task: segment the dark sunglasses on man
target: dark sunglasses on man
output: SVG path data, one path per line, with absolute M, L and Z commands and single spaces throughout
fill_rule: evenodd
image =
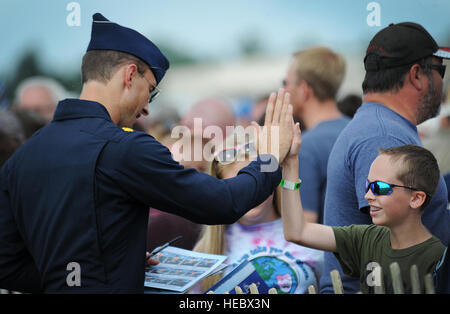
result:
M 433 64 L 429 65 L 431 69 L 433 69 L 437 71 L 438 71 L 438 72 L 442 78 L 444 78 L 446 70 L 446 65 L 440 64 Z

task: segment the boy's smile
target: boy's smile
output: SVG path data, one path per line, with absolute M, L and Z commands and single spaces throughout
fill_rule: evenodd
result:
M 372 204 L 370 207 L 370 211 L 369 213 L 372 217 L 376 215 L 381 209 L 382 211 L 382 208 L 373 206 Z

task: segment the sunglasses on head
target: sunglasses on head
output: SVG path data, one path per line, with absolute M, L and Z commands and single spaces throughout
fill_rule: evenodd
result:
M 249 142 L 244 144 L 229 148 L 226 148 L 219 151 L 214 154 L 214 158 L 220 163 L 224 165 L 229 164 L 237 160 L 237 159 L 239 152 L 244 152 L 242 153 L 247 154 L 256 153 L 256 148 L 252 140 Z
M 446 65 L 438 64 L 431 64 L 430 67 L 435 70 L 438 71 L 438 72 L 442 78 L 444 78 L 446 70 Z
M 366 180 L 365 189 L 366 193 L 367 193 L 369 189 L 370 187 L 370 189 L 374 195 L 378 196 L 379 195 L 388 195 L 392 194 L 394 186 L 395 187 L 400 187 L 416 191 L 420 191 L 419 189 L 407 186 L 397 185 L 388 183 L 381 181 L 377 181 L 369 182 L 369 180 Z

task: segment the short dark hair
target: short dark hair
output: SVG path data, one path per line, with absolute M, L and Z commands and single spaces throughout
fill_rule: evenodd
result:
M 403 87 L 406 74 L 409 70 L 414 64 L 418 64 L 424 71 L 425 75 L 431 75 L 431 69 L 429 66 L 432 60 L 431 56 L 419 60 L 416 62 L 406 65 L 392 68 L 384 69 L 377 71 L 366 71 L 365 77 L 362 85 L 363 93 L 365 94 L 371 92 L 385 92 L 389 91 L 394 92 L 398 91 L 399 89 Z M 378 56 L 372 55 L 368 55 L 367 58 L 370 63 L 370 58 L 375 58 Z
M 404 145 L 402 146 L 394 147 L 385 149 L 379 148 L 379 153 L 390 156 L 394 162 L 399 162 L 400 167 L 397 171 L 397 179 L 401 181 L 406 186 L 414 187 L 421 191 L 425 192 L 427 196 L 425 201 L 420 210 L 424 210 L 429 203 L 437 188 L 440 178 L 440 170 L 436 159 L 430 151 L 422 147 L 415 145 Z
M 136 65 L 139 74 L 143 75 L 148 68 L 149 68 L 147 64 L 139 58 L 127 53 L 111 50 L 89 50 L 83 57 L 81 70 L 82 74 L 82 83 L 84 84 L 90 80 L 94 80 L 106 83 L 108 82 L 116 71 L 118 67 L 127 63 L 132 63 Z
M 349 117 L 352 118 L 362 103 L 362 99 L 360 95 L 353 94 L 349 94 L 337 102 L 337 106 L 340 111 L 340 112 Z

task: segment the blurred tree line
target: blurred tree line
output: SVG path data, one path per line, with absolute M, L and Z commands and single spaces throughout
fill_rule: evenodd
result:
M 65 74 L 59 74 L 50 70 L 46 70 L 40 65 L 38 48 L 32 47 L 27 49 L 23 55 L 18 60 L 14 71 L 6 76 L 4 72 L 0 81 L 0 106 L 7 106 L 8 101 L 10 103 L 14 101 L 14 94 L 16 89 L 21 82 L 26 79 L 33 76 L 43 76 L 53 78 L 59 82 L 70 92 L 77 95 L 81 92 L 82 87 L 80 70 L 62 72 Z M 175 47 L 171 44 L 163 43 L 158 46 L 170 61 L 172 67 L 209 61 L 205 58 L 197 58 L 192 56 L 181 47 Z M 263 52 L 264 48 L 262 42 L 261 36 L 257 32 L 253 31 L 242 36 L 238 44 L 238 48 L 240 55 L 246 57 L 256 55 Z
M 39 61 L 37 49 L 32 48 L 27 50 L 17 62 L 17 65 L 14 72 L 3 78 L 3 87 L 2 96 L 10 102 L 14 101 L 14 93 L 20 82 L 30 77 L 37 76 L 43 76 L 53 78 L 59 82 L 69 91 L 75 94 L 79 94 L 82 88 L 81 77 L 81 70 L 79 70 L 63 74 L 58 74 L 52 71 L 44 70 Z M 199 61 L 180 50 L 179 50 L 166 45 L 159 47 L 169 59 L 172 66 L 195 63 Z
M 79 94 L 82 88 L 81 79 L 81 70 L 70 72 L 63 72 L 66 74 L 58 74 L 55 72 L 45 70 L 40 66 L 37 48 L 29 48 L 22 56 L 17 63 L 16 70 L 7 77 L 3 77 L 0 81 L 0 106 L 5 103 L 5 100 L 13 101 L 15 91 L 20 82 L 29 77 L 36 76 L 45 76 L 53 78 L 60 82 L 67 90 L 75 94 Z M 255 30 L 251 30 L 243 33 L 238 43 L 239 54 L 243 57 L 247 57 L 257 55 L 265 52 L 266 48 L 262 35 Z M 159 43 L 160 48 L 170 61 L 171 67 L 208 61 L 206 58 L 199 58 L 191 56 L 188 51 L 184 50 L 183 47 L 174 46 L 167 43 Z M 444 46 L 450 46 L 450 30 L 447 35 L 442 37 L 445 39 L 440 44 Z M 449 75 L 446 75 L 447 81 L 449 80 Z
M 14 72 L 4 79 L 4 92 L 3 96 L 11 103 L 14 101 L 15 91 L 18 85 L 27 78 L 34 76 L 44 76 L 52 78 L 61 83 L 67 90 L 75 93 L 81 91 L 81 73 L 70 73 L 64 76 L 42 69 L 39 63 L 37 50 L 32 49 L 28 49 L 18 61 Z

